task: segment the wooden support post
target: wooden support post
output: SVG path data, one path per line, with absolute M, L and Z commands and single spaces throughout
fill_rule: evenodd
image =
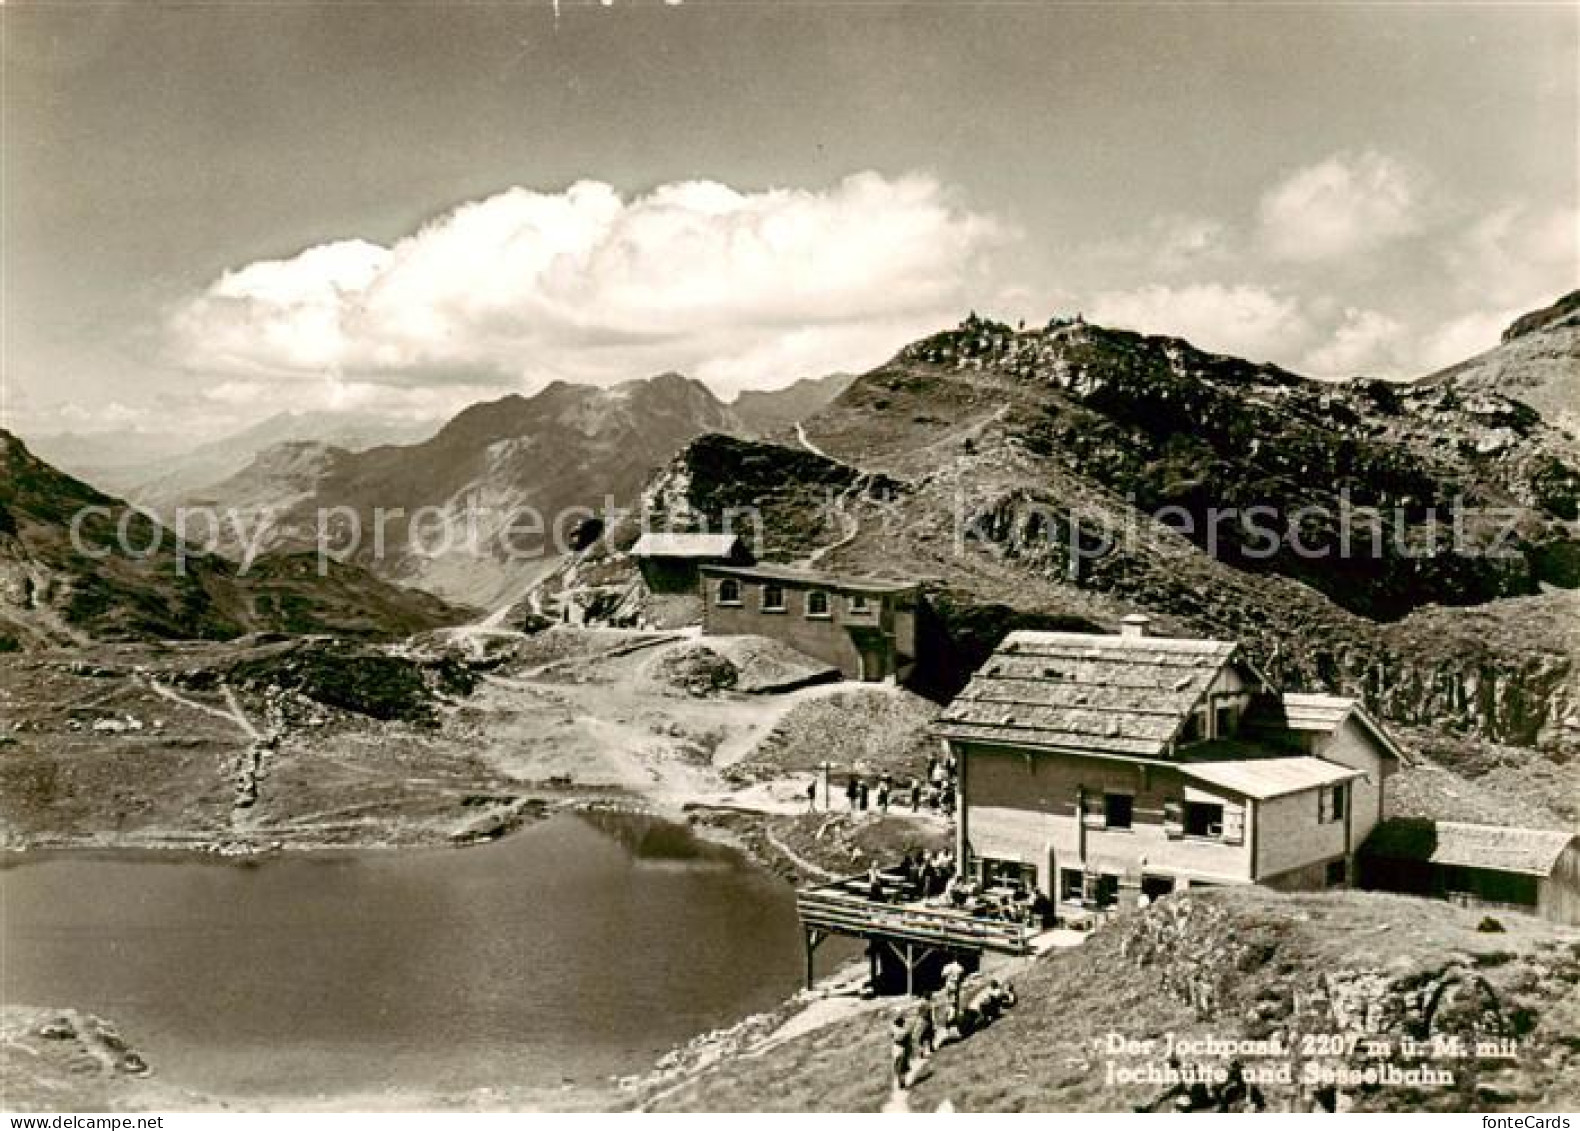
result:
M 814 958 L 816 949 L 828 935 L 824 932 L 814 928 L 803 931 L 805 950 L 805 971 L 806 985 L 808 989 L 812 988 L 814 981 Z

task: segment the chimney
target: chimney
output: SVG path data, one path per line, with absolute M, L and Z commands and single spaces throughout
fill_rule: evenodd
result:
M 1127 638 L 1141 638 L 1147 636 L 1151 618 L 1142 613 L 1131 613 L 1122 618 L 1121 625 L 1121 636 Z

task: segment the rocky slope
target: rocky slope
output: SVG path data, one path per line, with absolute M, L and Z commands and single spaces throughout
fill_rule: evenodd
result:
M 796 423 L 810 417 L 837 398 L 856 379 L 853 374 L 836 373 L 817 378 L 804 378 L 782 388 L 771 390 L 748 390 L 741 393 L 729 406 L 739 422 L 738 434 L 747 438 L 768 438 L 793 428 Z
M 1580 440 L 1580 291 L 1572 292 L 1550 306 L 1520 317 L 1506 329 L 1500 346 L 1421 380 L 1417 388 L 1449 391 L 1462 397 L 1490 393 L 1505 396 L 1527 406 L 1574 439 Z
M 658 515 L 681 526 L 717 528 L 728 508 L 758 507 L 770 557 L 926 580 L 968 667 L 1010 626 L 1102 627 L 1139 608 L 1155 615 L 1163 631 L 1238 637 L 1281 685 L 1358 694 L 1430 752 L 1474 775 L 1509 773 L 1508 761 L 1539 747 L 1570 787 L 1580 735 L 1580 623 L 1574 519 L 1580 476 L 1571 440 L 1525 405 L 1488 389 L 1458 390 L 1435 379 L 1412 386 L 1318 383 L 1269 367 L 1201 353 L 1185 343 L 1067 322 L 1023 333 L 972 318 L 956 330 L 921 341 L 866 376 L 805 426 L 805 442 L 797 449 L 703 437 L 660 474 L 648 494 Z M 1269 543 L 1235 524 L 1248 513 L 1284 536 Z M 1303 513 L 1298 547 L 1281 525 Z M 1566 822 L 1580 816 L 1567 802 L 1557 807 Z
M 1579 1099 L 1573 1034 L 1579 1021 L 1580 945 L 1573 933 L 1521 916 L 1485 917 L 1444 904 L 1360 892 L 1285 896 L 1253 887 L 1170 896 L 1144 912 L 1125 915 L 1075 950 L 1056 950 L 1010 974 L 1021 1000 L 1003 1019 L 961 1043 L 942 1048 L 903 1102 L 912 1110 L 1019 1111 L 1173 1109 L 1163 1084 L 1146 1076 L 1166 1069 L 1170 1037 L 1181 1043 L 1181 1069 L 1222 1074 L 1236 1056 L 1256 1076 L 1268 1110 L 1443 1111 L 1570 1110 Z M 867 1013 L 707 1067 L 647 1102 L 653 1109 L 736 1110 L 766 1102 L 784 1110 L 877 1110 L 896 1103 L 887 1088 L 888 1010 Z M 1386 1074 L 1431 1069 L 1433 1077 Z
M 273 554 L 257 558 L 246 570 L 177 538 L 146 515 L 34 458 L 20 440 L 0 431 L 0 649 L 97 640 L 157 639 L 226 639 L 250 632 L 330 633 L 367 637 L 393 637 L 458 621 L 464 612 L 428 595 L 385 583 L 352 566 L 334 566 L 322 574 L 313 555 Z M 81 533 L 74 544 L 73 522 Z

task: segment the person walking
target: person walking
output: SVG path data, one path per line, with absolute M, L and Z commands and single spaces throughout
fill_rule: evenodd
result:
M 912 1058 L 918 1060 L 928 1059 L 935 1050 L 935 1043 L 937 1034 L 933 1003 L 930 997 L 923 995 L 916 1012 L 912 1040 Z
M 912 1032 L 910 1020 L 903 1008 L 895 1013 L 890 1025 L 891 1053 L 891 1063 L 893 1078 L 893 1087 L 895 1091 L 904 1091 L 908 1085 L 912 1048 Z

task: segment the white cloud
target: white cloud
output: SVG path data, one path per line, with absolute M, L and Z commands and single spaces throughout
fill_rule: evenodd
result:
M 1202 216 L 1166 215 L 1151 218 L 1138 231 L 1121 237 L 1097 241 L 1080 251 L 1102 268 L 1149 276 L 1172 275 L 1223 263 L 1233 254 L 1231 233 L 1222 221 Z
M 1417 371 L 1425 373 L 1458 363 L 1497 345 L 1505 328 L 1519 316 L 1542 307 L 1580 285 L 1580 211 L 1571 205 L 1540 209 L 1523 202 L 1513 202 L 1489 212 L 1454 234 L 1442 249 L 1443 276 L 1450 282 L 1453 302 L 1439 322 L 1422 333 L 1417 352 Z
M 1445 249 L 1444 262 L 1462 297 L 1485 308 L 1492 306 L 1507 308 L 1541 306 L 1580 284 L 1580 212 L 1573 205 L 1540 210 L 1523 203 L 1511 203 L 1484 215 L 1462 231 Z
M 1424 375 L 1466 360 L 1496 346 L 1504 329 L 1518 316 L 1527 312 L 1526 308 L 1511 308 L 1490 311 L 1476 311 L 1453 318 L 1423 336 L 1416 353 L 1417 363 L 1415 369 L 1416 375 Z
M 1264 194 L 1259 207 L 1260 233 L 1263 245 L 1273 258 L 1293 261 L 1320 261 L 1367 253 L 1397 239 L 1417 233 L 1426 222 L 1425 179 L 1421 174 L 1392 157 L 1375 152 L 1336 154 L 1292 174 Z
M 227 273 L 170 315 L 170 343 L 185 367 L 226 375 L 223 398 L 237 401 L 243 388 L 286 379 L 306 384 L 329 377 L 354 387 L 532 383 L 554 377 L 606 383 L 665 369 L 716 372 L 739 388 L 880 360 L 914 334 L 954 318 L 980 280 L 985 259 L 1007 234 L 997 222 L 963 209 L 931 178 L 863 173 L 820 192 L 777 189 L 749 193 L 703 180 L 670 184 L 628 200 L 604 183 L 580 182 L 557 194 L 514 188 L 446 213 L 388 248 L 352 239 L 315 246 L 288 260 L 252 263 Z
M 1297 298 L 1258 286 L 1203 283 L 1175 287 L 1155 284 L 1134 290 L 1105 292 L 1096 296 L 1086 314 L 1091 320 L 1145 332 L 1183 337 L 1203 349 L 1243 356 L 1255 360 L 1286 357 L 1308 337 L 1310 330 Z
M 1348 377 L 1360 375 L 1382 377 L 1396 377 L 1410 374 L 1406 356 L 1412 343 L 1407 328 L 1397 319 L 1375 310 L 1347 308 L 1337 326 L 1331 330 L 1324 342 L 1306 355 L 1302 368 L 1311 375 L 1322 377 Z

